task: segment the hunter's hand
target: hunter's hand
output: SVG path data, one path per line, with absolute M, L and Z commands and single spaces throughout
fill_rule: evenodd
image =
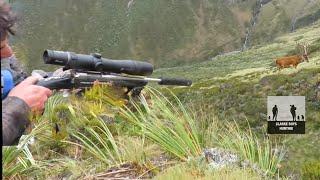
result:
M 38 80 L 38 78 L 34 77 L 30 76 L 32 77 L 29 77 L 23 81 L 18 85 L 11 90 L 8 96 L 14 96 L 19 98 L 23 100 L 30 107 L 32 111 L 41 112 L 43 111 L 45 103 L 47 100 L 50 95 L 51 97 L 52 92 L 50 89 L 43 87 L 35 85 L 34 85 Z

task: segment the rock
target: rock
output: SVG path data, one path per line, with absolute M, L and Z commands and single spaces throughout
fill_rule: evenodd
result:
M 232 87 L 232 85 L 227 83 L 224 83 L 220 85 L 220 89 L 223 90 L 224 89 L 228 89 Z
M 266 77 L 261 78 L 259 83 L 263 86 L 269 85 L 270 84 L 270 80 L 269 77 L 265 76 Z
M 317 88 L 320 92 L 320 81 L 317 86 Z
M 255 84 L 253 87 L 253 93 L 255 94 L 259 93 L 259 90 L 261 86 L 260 84 Z
M 293 88 L 299 88 L 300 87 L 300 83 L 295 83 L 291 86 L 293 86 Z
M 261 176 L 265 178 L 267 178 L 267 172 L 264 171 L 260 169 L 258 164 L 257 163 L 253 163 L 248 160 L 244 160 L 240 162 L 241 166 L 241 167 L 245 168 L 249 168 L 253 170 Z
M 304 89 L 305 89 L 309 88 L 309 84 L 307 83 L 300 83 L 299 86 L 299 88 Z
M 263 119 L 267 119 L 267 114 L 261 113 L 259 113 L 259 116 Z
M 267 172 L 261 169 L 257 163 L 254 163 L 247 159 L 241 160 L 239 156 L 236 154 L 229 151 L 225 149 L 219 148 L 207 148 L 206 150 L 205 148 L 200 158 L 205 159 L 208 165 L 208 168 L 212 170 L 217 170 L 227 166 L 228 167 L 233 166 L 245 168 L 249 168 L 256 172 L 263 177 L 267 178 Z M 274 153 L 280 154 L 282 150 L 277 149 L 273 149 Z
M 106 123 L 108 124 L 112 124 L 116 121 L 113 120 L 115 119 L 111 117 L 106 115 L 100 115 L 102 116 L 98 116 Z
M 285 90 L 285 86 L 281 86 L 275 91 L 279 92 L 283 92 Z
M 31 75 L 37 77 L 41 79 L 48 77 L 48 73 L 42 70 L 33 70 L 31 74 L 33 74 Z
M 240 160 L 240 158 L 235 154 L 223 149 L 217 148 L 211 148 L 209 149 L 205 149 L 203 152 L 202 156 L 204 156 L 208 164 L 209 168 L 214 169 L 219 169 L 223 167 L 228 166 L 238 165 Z
M 245 161 L 241 161 L 241 167 L 246 168 L 250 168 L 251 166 L 251 164 L 249 160 L 243 160 Z

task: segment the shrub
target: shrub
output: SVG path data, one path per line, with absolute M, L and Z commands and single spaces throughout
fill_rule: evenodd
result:
M 310 180 L 316 180 L 320 179 L 320 162 L 318 161 L 314 161 L 312 162 L 308 162 L 304 164 L 301 171 L 302 171 L 301 174 L 303 179 Z

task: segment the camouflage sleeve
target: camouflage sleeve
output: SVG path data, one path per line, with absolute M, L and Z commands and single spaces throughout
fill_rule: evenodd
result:
M 2 102 L 2 140 L 3 146 L 8 146 L 12 145 L 17 144 L 24 131 L 29 124 L 29 120 L 28 120 L 30 109 L 29 107 L 24 101 L 17 97 L 13 97 L 9 96 L 4 100 Z
M 20 64 L 14 55 L 10 58 L 10 65 L 12 69 L 12 70 L 16 71 L 20 73 L 24 73 L 23 69 L 24 69 L 22 65 L 21 66 L 21 62 Z
M 17 84 L 21 82 L 23 80 L 28 76 L 26 72 L 24 70 L 23 66 L 19 62 L 14 55 L 13 56 L 6 58 L 2 58 L 1 61 L 1 69 L 6 69 L 10 70 L 13 76 L 15 84 Z
M 27 77 L 27 73 L 25 72 L 23 67 L 21 63 L 19 63 L 17 59 L 16 59 L 14 55 L 11 59 L 10 57 L 10 67 L 16 74 L 15 73 L 15 77 L 14 81 L 16 82 L 17 85 L 19 83 Z

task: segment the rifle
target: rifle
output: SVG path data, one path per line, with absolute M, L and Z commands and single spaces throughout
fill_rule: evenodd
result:
M 150 82 L 155 82 L 162 85 L 191 86 L 192 82 L 186 79 L 168 78 L 150 78 L 145 76 L 151 75 L 153 71 L 153 65 L 149 63 L 145 62 L 130 60 L 114 60 L 102 58 L 100 54 L 96 53 L 88 55 L 81 54 L 77 54 L 73 52 L 69 52 L 49 50 L 45 50 L 43 54 L 43 59 L 46 64 L 51 64 L 64 66 L 61 73 L 57 76 L 53 76 L 45 78 L 36 84 L 48 88 L 52 90 L 57 89 L 83 89 L 87 87 L 91 87 L 97 79 L 100 83 L 110 83 L 113 85 L 123 87 L 127 87 L 127 94 L 132 91 L 132 95 L 139 95 L 144 86 L 145 86 Z

